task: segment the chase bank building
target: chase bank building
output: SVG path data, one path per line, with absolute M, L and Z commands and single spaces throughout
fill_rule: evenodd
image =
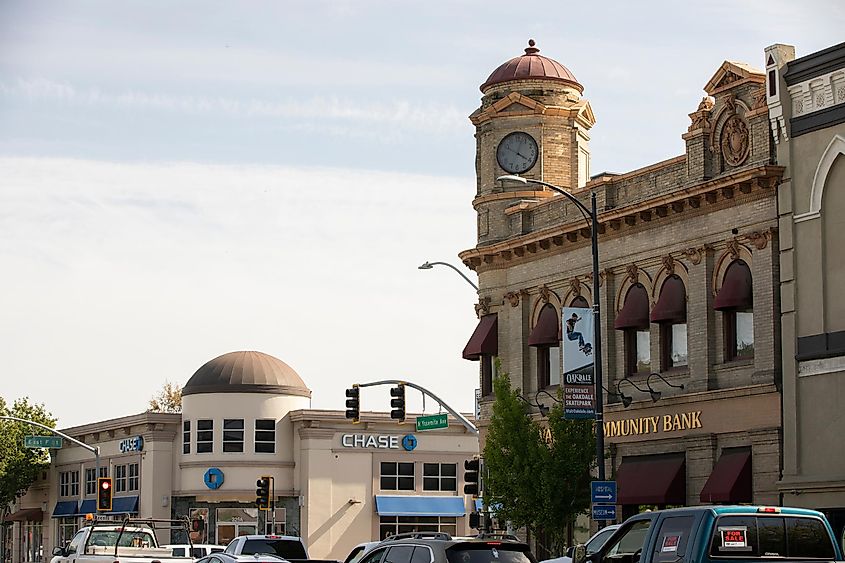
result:
M 451 417 L 447 428 L 416 433 L 412 420 L 400 426 L 385 413 L 362 413 L 360 424 L 352 424 L 343 411 L 309 410 L 311 392 L 297 373 L 284 362 L 263 352 L 241 351 L 218 356 L 198 369 L 183 388 L 182 413 L 143 413 L 62 430 L 68 435 L 100 449 L 100 474 L 114 478 L 114 514 L 156 518 L 188 517 L 203 522 L 191 535 L 192 542 L 225 544 L 236 536 L 269 531 L 303 536 L 312 558 L 343 559 L 356 544 L 407 531 L 429 530 L 461 535 L 469 532 L 467 514 L 473 510 L 473 500 L 463 495 L 463 461 L 479 453 L 479 439 Z M 96 476 L 94 456 L 87 450 L 66 442 L 61 450 L 52 450 L 52 467 L 34 484 L 3 523 L 5 560 L 17 562 L 44 561 L 53 548 L 68 540 L 95 506 Z M 274 477 L 275 511 L 259 511 L 256 505 L 256 480 L 265 475 Z M 187 538 L 161 538 L 160 543 L 183 543 Z

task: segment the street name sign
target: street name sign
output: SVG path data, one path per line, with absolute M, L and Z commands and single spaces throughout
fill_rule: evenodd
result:
M 592 505 L 592 520 L 601 520 L 605 521 L 610 520 L 616 520 L 617 512 L 616 505 Z
M 598 503 L 617 504 L 617 485 L 616 481 L 591 481 L 591 503 L 595 504 Z
M 418 416 L 416 419 L 416 430 L 421 431 L 446 428 L 448 427 L 448 421 L 447 414 L 444 413 L 435 415 Z
M 24 436 L 24 446 L 27 448 L 56 448 L 54 449 L 62 448 L 62 436 Z

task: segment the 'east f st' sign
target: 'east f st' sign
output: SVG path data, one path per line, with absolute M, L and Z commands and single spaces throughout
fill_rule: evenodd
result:
M 604 421 L 604 431 L 605 437 L 633 436 L 650 434 L 669 433 L 702 428 L 701 411 L 692 411 L 684 413 L 660 415 L 609 421 Z

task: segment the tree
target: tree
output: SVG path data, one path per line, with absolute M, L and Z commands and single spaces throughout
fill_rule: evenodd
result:
M 503 373 L 494 380 L 494 403 L 483 454 L 486 469 L 484 494 L 486 506 L 495 506 L 498 518 L 508 520 L 518 527 L 525 527 L 535 534 L 545 533 L 555 548 L 565 545 L 567 528 L 579 514 L 585 513 L 590 505 L 590 472 L 595 464 L 595 444 L 593 420 L 565 420 L 562 405 L 556 404 L 548 414 L 549 443 L 544 436 L 543 427 L 528 414 L 527 405 L 521 398 L 519 389 L 512 389 L 509 376 Z
M 24 494 L 36 480 L 41 472 L 48 469 L 50 461 L 49 452 L 45 449 L 24 448 L 24 435 L 50 435 L 49 431 L 17 421 L 0 419 L 0 512 L 5 514 L 16 499 Z M 54 428 L 56 420 L 45 408 L 42 404 L 31 404 L 28 398 L 16 399 L 10 408 L 4 399 L 0 396 L 0 415 L 9 416 L 33 421 Z
M 149 400 L 147 412 L 179 413 L 182 409 L 182 393 L 181 388 L 176 385 L 166 381 L 160 391 Z

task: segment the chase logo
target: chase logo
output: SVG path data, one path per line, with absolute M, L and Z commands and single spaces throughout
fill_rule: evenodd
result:
M 409 434 L 402 437 L 402 444 L 403 448 L 407 451 L 413 451 L 417 446 L 417 438 L 413 435 Z

